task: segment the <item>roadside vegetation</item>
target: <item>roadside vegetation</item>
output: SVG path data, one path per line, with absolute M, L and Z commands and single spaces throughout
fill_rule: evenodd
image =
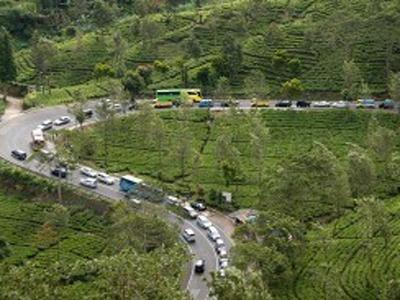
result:
M 181 279 L 185 257 L 185 253 L 177 241 L 177 232 L 158 217 L 144 211 L 139 213 L 125 204 L 114 205 L 81 199 L 78 194 L 64 191 L 63 204 L 55 203 L 57 199 L 56 193 L 51 192 L 51 182 L 47 185 L 45 180 L 29 179 L 36 177 L 2 163 L 0 179 L 2 185 L 6 183 L 8 188 L 0 188 L 0 267 L 2 278 L 0 285 L 0 299 L 30 298 L 34 296 L 41 299 L 52 299 L 56 298 L 71 299 L 83 298 L 89 295 L 95 299 L 104 298 L 138 297 L 142 299 L 186 299 L 185 293 L 181 291 Z
M 150 106 L 144 105 L 137 114 L 119 119 L 109 119 L 107 123 L 97 124 L 82 131 L 64 132 L 62 140 L 77 152 L 70 153 L 76 160 L 117 173 L 133 173 L 146 178 L 150 182 L 172 192 L 205 201 L 210 205 L 228 211 L 238 208 L 250 207 L 259 211 L 256 222 L 238 227 L 235 234 L 237 243 L 233 250 L 233 263 L 240 271 L 232 270 L 231 277 L 254 276 L 254 281 L 246 282 L 251 288 L 257 287 L 277 299 L 293 299 L 297 298 L 318 299 L 325 297 L 376 299 L 377 295 L 398 295 L 397 285 L 398 271 L 397 210 L 400 184 L 398 175 L 399 161 L 398 115 L 393 113 L 340 110 L 312 111 L 277 111 L 267 110 L 244 112 L 233 108 L 224 112 L 212 112 L 205 110 L 188 110 L 184 107 L 178 110 L 155 113 Z M 212 286 L 218 286 L 221 299 L 235 291 L 215 277 Z M 221 196 L 224 190 L 233 194 L 233 202 L 227 205 Z M 242 274 L 250 269 L 261 273 Z M 386 296 L 381 299 L 396 299 Z
M 310 155 L 315 141 L 325 145 L 341 165 L 345 167 L 348 153 L 357 145 L 365 149 L 369 147 L 368 140 L 372 130 L 371 125 L 373 121 L 393 135 L 391 152 L 398 147 L 398 140 L 394 135 L 400 121 L 396 114 L 384 113 L 373 114 L 359 111 L 310 111 L 306 112 L 286 111 L 263 111 L 244 113 L 233 109 L 226 113 L 210 113 L 205 110 L 186 111 L 185 110 L 155 113 L 151 108 L 144 108 L 137 114 L 119 119 L 115 118 L 106 124 L 107 132 L 101 124 L 86 129 L 82 131 L 65 132 L 66 143 L 73 145 L 75 159 L 115 173 L 132 173 L 143 176 L 174 191 L 206 199 L 213 206 L 223 206 L 216 198 L 214 192 L 229 191 L 233 193 L 234 207 L 263 207 L 264 203 L 265 183 L 281 176 L 276 171 L 290 165 L 290 161 L 300 161 Z M 391 193 L 392 183 L 383 176 L 385 166 L 379 156 L 375 159 L 379 176 L 374 192 L 385 197 Z M 329 205 L 316 203 L 315 214 L 323 214 L 330 210 Z

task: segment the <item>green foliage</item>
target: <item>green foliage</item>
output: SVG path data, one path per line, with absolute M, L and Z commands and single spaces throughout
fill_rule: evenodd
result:
M 72 86 L 68 88 L 62 88 L 52 89 L 51 94 L 43 94 L 38 92 L 34 92 L 27 95 L 24 100 L 24 108 L 29 108 L 37 106 L 49 106 L 63 104 L 68 104 L 73 102 L 77 100 L 74 96 L 78 90 L 86 99 L 103 97 L 109 94 L 109 91 L 105 88 L 110 82 L 116 84 L 118 83 L 115 80 L 105 79 L 100 81 L 91 81 L 85 84 L 78 85 Z
M 54 203 L 54 198 L 47 202 L 42 194 L 48 197 L 54 197 L 56 191 L 47 189 L 45 180 L 12 167 L 8 168 L 1 163 L 0 172 L 1 185 L 9 189 L 0 188 L 0 226 L 2 230 L 2 237 L 0 241 L 0 270 L 2 277 L 0 284 L 0 299 L 26 298 L 43 299 L 80 299 L 90 294 L 96 299 L 105 297 L 122 299 L 136 297 L 143 299 L 186 299 L 186 294 L 180 289 L 182 266 L 186 261 L 185 252 L 177 242 L 177 233 L 166 225 L 160 218 L 151 214 L 139 214 L 123 207 L 119 215 L 96 214 L 93 210 L 84 208 L 84 203 L 80 206 L 64 206 Z M 104 249 L 115 249 L 116 244 L 121 246 L 109 256 L 105 256 Z M 129 234 L 130 239 L 135 242 L 125 243 L 125 237 Z M 22 190 L 27 194 L 22 197 L 18 195 Z M 73 203 L 68 197 L 64 197 L 64 201 Z M 117 243 L 118 240 L 126 244 Z
M 221 300 L 228 300 L 232 299 L 245 300 L 272 300 L 272 298 L 268 291 L 268 289 L 263 282 L 261 278 L 259 273 L 253 272 L 251 271 L 243 272 L 235 268 L 230 268 L 226 273 L 224 277 L 219 276 L 218 274 L 214 274 L 211 283 L 212 291 L 211 295 Z
M 304 88 L 300 80 L 296 78 L 294 78 L 289 81 L 284 82 L 281 89 L 281 94 L 285 97 L 289 99 L 298 99 L 302 94 L 304 90 Z
M 260 185 L 265 192 L 267 178 L 274 177 L 281 167 L 288 167 L 294 161 L 303 166 L 305 172 L 317 162 L 324 163 L 318 146 L 310 153 L 315 141 L 322 143 L 330 150 L 322 152 L 334 175 L 330 178 L 326 173 L 319 177 L 318 169 L 306 176 L 309 181 L 315 175 L 315 181 L 308 187 L 318 194 L 314 200 L 309 199 L 306 188 L 300 195 L 304 195 L 306 201 L 301 212 L 306 217 L 333 213 L 333 200 L 339 192 L 334 187 L 341 182 L 341 177 L 335 178 L 338 174 L 342 176 L 347 167 L 345 163 L 349 150 L 348 142 L 352 142 L 366 149 L 368 148 L 369 125 L 372 114 L 368 112 L 335 110 L 329 111 L 309 111 L 305 112 L 262 110 L 252 118 L 250 114 L 241 112 L 221 114 L 211 114 L 206 110 L 196 110 L 188 112 L 186 124 L 176 111 L 157 112 L 162 121 L 162 148 L 157 147 L 155 134 L 159 125 L 155 125 L 151 111 L 115 120 L 109 136 L 109 171 L 117 173 L 127 172 L 137 174 L 176 192 L 190 190 L 194 193 L 200 185 L 207 196 L 211 190 L 232 192 L 234 205 L 243 207 L 254 206 L 267 207 L 272 204 L 264 196 L 260 200 Z M 84 150 L 80 156 L 85 163 L 101 166 L 104 160 L 102 127 L 100 124 L 85 131 L 85 139 L 91 139 L 95 153 L 90 155 L 84 155 Z M 178 136 L 184 123 L 189 133 L 194 155 L 201 158 L 189 160 L 186 166 L 185 177 L 181 177 L 181 171 L 176 155 Z M 382 196 L 386 196 L 388 191 L 399 186 L 395 175 L 396 155 L 391 160 L 390 176 L 383 176 L 388 168 L 371 156 L 376 165 L 376 189 Z M 240 176 L 227 187 L 219 161 L 226 161 L 230 157 L 240 162 Z M 396 114 L 380 112 L 375 115 L 380 125 L 388 130 L 393 130 L 400 124 L 400 120 Z M 236 156 L 217 155 L 217 141 L 222 139 L 222 134 L 227 134 L 233 148 L 228 150 L 236 149 Z M 264 165 L 255 162 L 256 157 L 253 136 L 265 136 L 255 132 L 268 127 L 268 138 L 263 137 L 260 146 L 265 154 L 257 157 L 263 157 Z M 78 149 L 85 149 L 80 146 L 83 140 L 81 132 L 68 133 L 68 140 Z M 330 181 L 333 193 L 326 192 L 326 197 L 318 190 L 318 186 L 322 187 Z M 288 168 L 286 172 L 303 191 L 300 185 L 300 177 L 292 176 Z M 398 150 L 399 144 L 395 138 L 392 150 Z M 162 162 L 162 175 L 160 179 L 160 158 Z M 261 166 L 264 171 L 261 177 L 259 173 Z M 303 159 L 311 163 L 301 163 Z M 284 183 L 279 181 L 277 187 Z
M 389 83 L 389 87 L 388 87 L 390 95 L 394 101 L 400 101 L 400 73 L 395 73 L 391 75 Z
M 25 266 L 13 267 L 9 270 L 2 273 L 2 280 L 0 284 L 0 295 L 2 299 L 29 298 L 48 300 L 57 298 L 66 299 L 84 299 L 88 294 L 95 299 L 103 298 L 110 299 L 130 299 L 134 298 L 143 299 L 187 299 L 186 293 L 180 290 L 180 270 L 184 255 L 180 247 L 168 250 L 164 249 L 149 254 L 141 255 L 132 250 L 126 250 L 114 256 L 102 256 L 94 260 L 80 260 L 62 264 L 57 262 L 49 265 L 45 268 L 34 262 L 28 262 Z
M 348 155 L 348 168 L 347 172 L 351 191 L 353 197 L 360 197 L 370 195 L 373 191 L 376 181 L 376 174 L 375 165 L 364 149 L 356 146 L 353 146 Z
M 6 83 L 15 80 L 16 76 L 16 68 L 14 60 L 13 50 L 11 42 L 11 38 L 9 34 L 4 27 L 0 27 L 0 83 Z
M 103 63 L 99 63 L 95 65 L 94 72 L 96 78 L 99 79 L 103 77 L 114 77 L 115 75 L 115 71 L 110 65 Z
M 311 229 L 307 235 L 307 246 L 301 258 L 301 262 L 296 269 L 296 280 L 287 288 L 270 289 L 273 296 L 279 299 L 294 299 L 298 298 L 317 299 L 350 299 L 354 298 L 363 299 L 392 299 L 385 295 L 399 295 L 396 287 L 397 279 L 400 275 L 397 256 L 392 254 L 399 252 L 399 239 L 397 235 L 399 229 L 398 212 L 400 201 L 398 197 L 388 201 L 369 199 L 362 200 L 356 211 L 349 211 L 335 223 L 322 225 L 322 229 Z
M 362 80 L 360 72 L 360 70 L 354 61 L 344 61 L 343 68 L 343 86 L 342 93 L 343 97 L 347 100 L 353 101 L 354 100 L 359 96 Z M 365 90 L 365 85 L 364 88 Z
M 131 96 L 131 99 L 135 99 L 143 90 L 145 86 L 145 84 L 144 80 L 142 76 L 136 72 L 131 71 L 126 74 L 122 81 L 125 90 L 129 92 Z

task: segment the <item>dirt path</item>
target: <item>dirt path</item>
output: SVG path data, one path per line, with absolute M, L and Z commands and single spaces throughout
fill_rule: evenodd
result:
M 16 98 L 11 96 L 7 96 L 7 105 L 4 113 L 2 117 L 2 118 L 4 121 L 9 120 L 22 114 L 23 109 L 22 103 L 23 105 L 23 99 L 19 98 Z M 4 97 L 1 95 L 0 93 L 0 97 Z

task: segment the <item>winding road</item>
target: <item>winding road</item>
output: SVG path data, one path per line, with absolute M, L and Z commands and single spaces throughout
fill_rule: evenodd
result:
M 44 120 L 49 119 L 54 120 L 60 116 L 67 115 L 74 119 L 68 111 L 66 106 L 57 106 L 32 110 L 20 113 L 16 113 L 11 117 L 5 116 L 0 124 L 0 157 L 21 167 L 49 177 L 51 177 L 49 166 L 40 163 L 34 159 L 23 161 L 19 161 L 11 157 L 11 151 L 17 149 L 24 150 L 29 156 L 32 152 L 29 144 L 31 140 L 31 131 L 39 125 Z M 199 300 L 208 299 L 209 290 L 207 285 L 211 272 L 218 270 L 218 256 L 215 251 L 213 243 L 208 239 L 205 231 L 197 226 L 194 220 L 183 220 L 183 222 L 175 222 L 183 229 L 190 228 L 195 232 L 196 238 L 196 243 L 189 245 L 190 251 L 193 255 L 193 262 L 200 258 L 205 259 L 206 263 L 206 272 L 202 275 L 198 275 L 193 272 L 193 266 L 187 282 L 187 288 L 194 299 Z M 97 189 L 92 191 L 113 200 L 121 200 L 124 196 L 119 190 L 118 184 L 110 186 L 99 184 Z M 68 183 L 78 186 L 81 176 L 77 170 L 70 173 L 67 179 Z M 231 247 L 232 243 L 228 235 L 224 233 L 222 229 L 218 228 L 223 239 L 229 251 Z M 59 127 L 60 129 L 77 125 L 73 123 Z M 89 106 L 94 106 L 94 102 L 90 102 Z
M 49 166 L 42 164 L 35 160 L 18 161 L 11 157 L 11 151 L 17 149 L 23 150 L 29 154 L 32 152 L 29 143 L 31 140 L 31 131 L 35 128 L 43 121 L 47 119 L 54 120 L 63 115 L 67 115 L 74 119 L 68 111 L 67 106 L 59 106 L 36 109 L 30 111 L 18 112 L 16 108 L 16 103 L 12 103 L 10 111 L 10 115 L 5 115 L 2 122 L 0 122 L 0 157 L 22 167 L 49 177 L 51 177 Z M 200 300 L 208 299 L 209 290 L 207 285 L 211 272 L 218 270 L 218 256 L 215 251 L 213 243 L 208 239 L 205 231 L 199 228 L 193 220 L 183 220 L 183 222 L 176 222 L 176 216 L 171 215 L 171 221 L 179 224 L 182 230 L 190 227 L 196 234 L 196 243 L 187 246 L 193 255 L 193 262 L 200 258 L 205 259 L 206 263 L 206 272 L 202 275 L 196 275 L 193 271 L 193 267 L 187 283 L 187 289 L 192 294 L 193 299 Z M 117 201 L 123 199 L 124 195 L 119 191 L 118 184 L 110 186 L 99 184 L 97 189 L 91 191 L 106 197 Z M 79 181 L 82 176 L 78 171 L 72 171 L 66 180 L 71 184 L 79 186 Z M 222 228 L 216 226 L 229 251 L 232 245 L 232 241 Z M 239 109 L 251 109 L 250 101 L 243 100 L 239 102 Z M 75 126 L 78 125 L 73 122 L 66 126 L 62 126 L 57 129 Z M 90 101 L 87 107 L 94 108 L 96 102 Z M 212 110 L 225 109 L 220 107 L 218 102 Z M 355 109 L 356 106 L 353 102 L 348 109 Z M 303 110 L 295 107 L 287 108 L 288 109 Z M 269 105 L 274 106 L 275 101 L 271 101 Z M 310 109 L 328 109 L 326 108 L 315 108 L 311 107 Z M 92 121 L 96 121 L 95 115 Z

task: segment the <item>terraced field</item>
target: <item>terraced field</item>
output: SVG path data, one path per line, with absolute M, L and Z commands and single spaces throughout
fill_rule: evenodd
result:
M 389 280 L 398 280 L 400 276 L 400 217 L 399 213 L 400 205 L 400 197 L 387 202 L 387 208 L 390 214 L 389 226 L 392 232 L 392 237 L 386 245 L 381 234 L 377 233 L 369 243 L 365 236 L 366 224 L 358 213 L 349 213 L 339 221 L 337 233 L 332 237 L 328 237 L 325 241 L 320 233 L 314 232 L 309 233 L 310 245 L 307 253 L 305 265 L 298 275 L 294 286 L 281 296 L 280 299 L 393 299 L 386 296 Z M 328 231 L 334 229 L 332 224 Z
M 357 63 L 364 79 L 375 94 L 385 94 L 389 71 L 397 72 L 400 65 L 400 56 L 398 50 L 387 47 L 398 42 L 393 34 L 397 18 L 394 14 L 394 1 L 387 1 L 382 5 L 381 12 L 375 15 L 369 13 L 370 7 L 367 1 L 359 0 L 339 2 L 335 5 L 330 1 L 305 0 L 307 1 L 273 1 L 254 3 L 250 1 L 207 2 L 202 8 L 197 10 L 189 5 L 183 7 L 174 15 L 171 22 L 167 22 L 164 14 L 148 15 L 138 20 L 136 16 L 125 16 L 100 33 L 86 30 L 76 38 L 61 36 L 56 39 L 58 53 L 50 60 L 51 85 L 58 88 L 84 84 L 94 78 L 93 69 L 96 63 L 108 63 L 113 65 L 113 44 L 112 37 L 115 32 L 120 32 L 127 42 L 124 58 L 127 69 L 133 69 L 140 65 L 152 66 L 155 60 L 164 61 L 169 67 L 168 72 L 153 71 L 152 82 L 148 87 L 148 93 L 158 88 L 175 87 L 183 86 L 179 62 L 183 61 L 188 71 L 190 85 L 198 85 L 195 79 L 198 71 L 201 67 L 208 66 L 221 52 L 221 48 L 228 37 L 241 45 L 243 54 L 243 62 L 238 75 L 231 85 L 233 94 L 239 96 L 247 96 L 242 83 L 252 70 L 262 70 L 273 95 L 278 93 L 282 83 L 297 76 L 302 82 L 309 97 L 322 94 L 327 97 L 337 97 L 342 87 L 342 66 L 345 59 L 351 58 Z M 27 83 L 36 83 L 35 74 L 29 52 L 25 49 L 19 52 L 16 59 L 19 73 L 18 80 Z M 187 44 L 190 39 L 196 39 L 201 49 L 200 57 L 193 57 L 187 50 Z M 277 65 L 275 61 L 277 53 L 284 53 L 284 59 Z M 289 65 L 290 61 L 299 61 L 299 67 L 294 71 Z M 148 26 L 150 30 L 148 34 L 141 30 L 142 26 Z M 38 98 L 39 102 L 46 104 L 48 100 Z M 53 102 L 57 102 L 59 96 L 55 94 Z
M 250 138 L 250 117 L 246 114 L 239 114 L 231 125 L 227 125 L 221 115 L 216 115 L 209 129 L 207 111 L 193 111 L 190 116 L 190 121 L 187 126 L 191 134 L 191 142 L 194 152 L 200 154 L 199 160 L 191 159 L 187 168 L 187 176 L 181 177 L 176 154 L 182 124 L 175 112 L 164 112 L 160 113 L 167 130 L 167 146 L 162 153 L 162 170 L 160 166 L 159 151 L 150 138 L 144 139 L 137 128 L 143 128 L 137 125 L 135 116 L 115 121 L 115 129 L 107 136 L 109 151 L 109 171 L 119 173 L 134 173 L 159 182 L 159 172 L 162 171 L 161 184 L 174 190 L 182 192 L 195 191 L 199 185 L 206 191 L 213 189 L 232 191 L 238 206 L 251 206 L 257 204 L 255 182 L 256 174 L 254 164 L 251 159 Z M 258 116 L 270 130 L 270 139 L 265 157 L 265 165 L 268 173 L 285 161 L 308 151 L 315 140 L 323 143 L 344 162 L 348 149 L 347 142 L 356 143 L 365 147 L 368 124 L 372 114 L 367 112 L 355 111 L 312 111 L 304 112 L 264 110 Z M 242 179 L 238 186 L 226 187 L 216 159 L 216 138 L 224 131 L 234 132 L 234 145 L 240 152 L 240 166 L 242 170 Z M 95 127 L 83 133 L 91 145 L 91 155 L 84 156 L 87 149 L 84 145 L 81 155 L 83 160 L 104 169 L 104 150 L 103 135 L 100 127 Z M 400 119 L 396 114 L 382 113 L 375 113 L 381 124 L 395 130 L 400 124 Z M 82 133 L 78 132 L 68 133 L 72 144 L 79 145 L 83 139 Z
M 21 198 L 6 195 L 2 188 L 0 191 L 0 224 L 1 230 L 0 237 L 9 243 L 10 255 L 0 262 L 6 264 L 19 265 L 28 261 L 36 261 L 45 267 L 55 261 L 59 261 L 70 263 L 80 259 L 89 259 L 97 257 L 102 251 L 106 241 L 104 220 L 88 211 L 77 209 L 68 211 L 69 215 L 67 226 L 62 228 L 56 228 L 58 241 L 47 248 L 39 248 L 35 245 L 38 243 L 38 233 L 41 229 L 43 224 L 47 221 L 53 209 L 51 205 L 30 202 Z

